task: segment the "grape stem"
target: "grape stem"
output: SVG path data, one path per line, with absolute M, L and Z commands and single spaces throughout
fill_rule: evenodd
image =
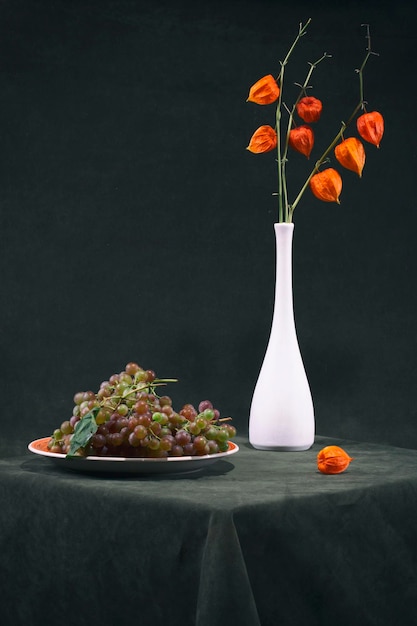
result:
M 154 395 L 158 395 L 155 392 L 155 388 L 160 386 L 164 386 L 172 382 L 178 382 L 178 379 L 170 378 L 165 379 L 156 379 L 149 383 L 142 381 L 126 390 L 120 395 L 113 394 L 110 399 L 114 399 L 118 401 L 116 406 L 111 405 L 107 404 L 107 398 L 105 398 L 101 401 L 99 406 L 102 408 L 109 409 L 113 411 L 117 410 L 117 407 L 130 395 L 142 390 L 146 390 Z

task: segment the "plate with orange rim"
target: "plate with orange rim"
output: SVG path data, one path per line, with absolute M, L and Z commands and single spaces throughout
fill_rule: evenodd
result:
M 227 442 L 229 447 L 227 451 L 207 455 L 157 458 L 88 456 L 84 457 L 80 456 L 68 457 L 64 454 L 50 452 L 47 447 L 51 437 L 45 437 L 32 441 L 28 446 L 29 451 L 46 458 L 62 468 L 82 472 L 94 472 L 118 474 L 180 474 L 200 471 L 222 459 L 226 459 L 240 450 L 238 445 L 231 441 Z

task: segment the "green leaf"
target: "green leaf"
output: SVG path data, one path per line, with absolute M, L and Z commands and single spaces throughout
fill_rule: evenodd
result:
M 93 435 L 97 431 L 98 427 L 95 419 L 99 410 L 98 406 L 86 414 L 82 419 L 78 421 L 75 427 L 74 433 L 71 439 L 70 448 L 66 456 L 71 457 L 76 456 L 76 452 L 87 445 Z

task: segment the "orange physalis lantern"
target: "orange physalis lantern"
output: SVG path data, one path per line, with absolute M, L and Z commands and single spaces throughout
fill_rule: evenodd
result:
M 343 167 L 356 173 L 361 177 L 366 158 L 364 146 L 360 140 L 355 137 L 349 137 L 335 147 L 335 156 L 338 161 Z
M 313 131 L 309 125 L 303 125 L 290 130 L 289 137 L 289 146 L 293 149 L 300 153 L 309 158 L 314 145 L 314 135 Z
M 302 120 L 307 123 L 313 123 L 318 121 L 320 117 L 322 110 L 322 102 L 318 99 L 311 96 L 307 96 L 300 99 L 296 106 L 297 113 Z
M 379 112 L 375 111 L 369 113 L 365 113 L 357 119 L 357 128 L 358 132 L 363 139 L 379 148 L 381 139 L 382 139 L 384 132 L 384 118 Z
M 319 471 L 325 474 L 336 474 L 341 473 L 346 470 L 350 463 L 353 459 L 341 448 L 337 446 L 327 446 L 318 452 L 317 463 Z
M 313 194 L 320 200 L 327 202 L 336 202 L 340 205 L 339 198 L 342 188 L 342 179 L 339 173 L 334 168 L 328 168 L 313 175 L 310 181 L 310 188 Z
M 266 75 L 256 82 L 250 89 L 247 101 L 249 102 L 253 102 L 260 105 L 265 105 L 273 103 L 278 99 L 280 92 L 278 84 L 272 75 Z
M 252 136 L 249 144 L 246 149 L 255 154 L 268 152 L 276 148 L 277 144 L 277 133 L 270 125 L 265 125 L 258 128 Z

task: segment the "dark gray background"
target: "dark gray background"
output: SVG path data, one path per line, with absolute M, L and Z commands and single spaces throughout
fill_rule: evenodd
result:
M 371 59 L 365 73 L 365 98 L 385 116 L 386 130 L 380 151 L 370 146 L 362 180 L 346 171 L 341 206 L 321 203 L 307 193 L 295 214 L 294 263 L 294 294 L 297 330 L 316 406 L 317 431 L 321 434 L 417 447 L 416 260 L 415 9 L 412 2 L 288 2 L 260 0 L 204 2 L 2 0 L 0 4 L 0 143 L 1 323 L 0 328 L 2 421 L 0 437 L 21 443 L 48 434 L 71 413 L 73 392 L 93 388 L 132 359 L 164 376 L 177 376 L 181 381 L 168 390 L 177 404 L 209 398 L 226 414 L 233 415 L 241 433 L 246 433 L 251 396 L 268 338 L 272 312 L 274 277 L 275 165 L 273 155 L 250 155 L 245 149 L 252 131 L 262 123 L 273 123 L 273 109 L 245 103 L 249 86 L 265 73 L 278 74 L 279 65 L 301 22 L 313 17 L 309 32 L 293 56 L 291 80 L 303 80 L 308 64 L 326 51 L 333 56 L 317 69 L 312 81 L 315 95 L 324 101 L 322 120 L 316 130 L 318 147 L 326 145 L 358 101 L 358 82 L 354 71 L 362 62 L 366 43 L 363 22 L 371 25 L 373 48 L 380 56 Z M 307 173 L 305 161 L 292 154 L 291 171 Z

